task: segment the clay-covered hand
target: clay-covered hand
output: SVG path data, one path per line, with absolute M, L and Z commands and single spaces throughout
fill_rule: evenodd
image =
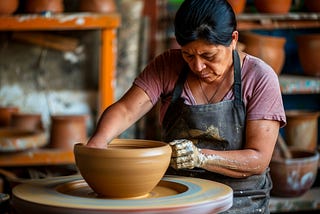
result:
M 175 140 L 169 143 L 172 148 L 172 153 L 171 162 L 170 164 L 173 168 L 178 169 L 191 169 L 195 167 L 201 167 L 204 163 L 205 158 L 200 149 L 195 146 L 192 141 L 184 139 L 178 139 L 180 140 Z

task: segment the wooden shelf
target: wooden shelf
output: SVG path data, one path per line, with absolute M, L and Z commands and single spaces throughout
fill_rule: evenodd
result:
M 316 187 L 312 188 L 307 192 L 303 195 L 298 197 L 289 198 L 275 197 L 271 197 L 270 204 L 270 212 L 273 213 L 295 212 L 302 212 L 314 210 L 320 210 L 320 187 Z
M 119 14 L 115 13 L 106 14 L 88 13 L 64 13 L 60 14 L 55 14 L 48 16 L 44 16 L 32 14 L 23 15 L 5 16 L 0 16 L 0 30 L 5 31 L 19 31 L 42 30 L 51 30 L 55 31 L 60 30 L 85 30 L 94 29 L 117 28 L 120 24 L 120 18 Z
M 279 80 L 282 93 L 285 94 L 315 94 L 320 93 L 320 77 L 299 76 L 295 75 L 289 75 L 285 74 L 279 76 Z
M 0 156 L 0 167 L 11 167 L 30 166 L 53 165 L 73 164 L 75 163 L 73 151 L 49 148 L 45 149 L 34 149 L 21 152 L 9 153 L 2 153 Z
M 253 14 L 240 14 L 237 16 L 238 24 L 238 30 L 256 30 L 260 29 L 263 30 L 286 29 L 311 28 L 320 28 L 320 13 L 291 13 L 278 15 L 270 14 L 260 14 L 257 13 Z
M 64 13 L 60 14 L 55 14 L 47 16 L 35 15 L 34 14 L 7 16 L 0 16 L 0 31 L 39 31 L 84 30 L 101 30 L 101 42 L 100 55 L 101 57 L 100 62 L 99 85 L 99 101 L 98 112 L 101 113 L 108 106 L 114 102 L 114 83 L 116 59 L 116 29 L 120 24 L 120 15 L 116 13 L 105 13 L 101 14 L 93 13 Z

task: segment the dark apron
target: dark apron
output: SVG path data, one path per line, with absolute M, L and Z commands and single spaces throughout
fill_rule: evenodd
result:
M 188 67 L 182 71 L 176 84 L 173 94 L 172 100 L 164 117 L 163 124 L 163 141 L 168 142 L 178 139 L 188 139 L 193 141 L 198 148 L 204 148 L 216 150 L 239 150 L 243 148 L 245 140 L 245 129 L 246 113 L 244 103 L 242 102 L 241 83 L 241 72 L 239 54 L 234 50 L 233 57 L 235 74 L 234 75 L 234 88 L 235 99 L 212 104 L 200 105 L 188 105 L 184 104 L 184 100 L 180 97 L 189 71 Z M 245 178 L 233 178 L 205 170 L 200 168 L 177 170 L 170 167 L 166 173 L 167 174 L 201 178 L 215 181 L 223 183 L 229 186 L 233 189 L 234 195 L 233 206 L 229 210 L 223 213 L 242 213 L 246 214 L 255 213 L 269 213 L 269 207 L 270 191 L 272 184 L 269 174 L 269 169 L 265 171 L 262 175 L 256 175 Z

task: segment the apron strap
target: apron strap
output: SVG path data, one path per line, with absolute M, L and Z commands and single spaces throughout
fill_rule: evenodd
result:
M 233 55 L 234 69 L 235 73 L 234 78 L 234 87 L 235 103 L 237 106 L 242 105 L 242 100 L 241 77 L 241 73 L 240 58 L 238 52 L 235 50 L 233 50 Z
M 171 103 L 173 103 L 179 99 L 182 93 L 184 84 L 187 78 L 189 71 L 188 65 L 186 64 L 183 68 L 181 72 L 180 73 L 179 78 L 176 83 L 174 89 L 172 97 Z

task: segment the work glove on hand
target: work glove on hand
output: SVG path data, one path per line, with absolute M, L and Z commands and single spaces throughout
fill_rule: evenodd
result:
M 171 163 L 170 162 L 171 167 L 175 168 L 176 169 L 192 169 L 195 167 L 201 167 L 204 163 L 205 157 L 201 152 L 201 150 L 194 145 L 192 141 L 184 139 L 178 139 L 180 140 L 175 140 L 169 143 L 172 148 L 172 152 Z

